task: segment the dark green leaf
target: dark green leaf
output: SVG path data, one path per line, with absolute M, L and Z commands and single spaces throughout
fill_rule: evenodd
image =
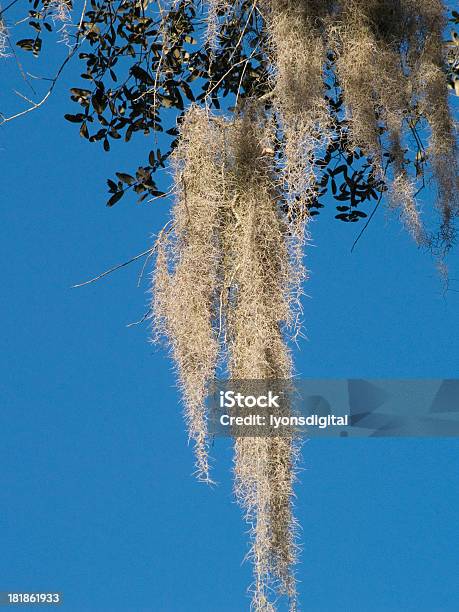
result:
M 34 49 L 34 45 L 35 41 L 34 39 L 21 39 L 15 44 L 19 47 L 27 51 L 31 51 Z
M 117 191 L 117 185 L 113 180 L 109 179 L 107 179 L 107 184 L 111 193 L 116 193 Z
M 85 120 L 85 115 L 81 113 L 73 115 L 71 114 L 65 114 L 64 117 L 67 121 L 74 123 L 80 123 Z
M 116 176 L 122 181 L 127 184 L 130 185 L 134 184 L 136 181 L 136 179 L 132 176 L 126 173 L 124 173 L 116 172 Z
M 87 139 L 89 138 L 89 135 L 87 126 L 86 122 L 83 122 L 80 129 L 80 136 L 81 136 Z
M 124 193 L 123 191 L 120 191 L 116 193 L 108 200 L 107 205 L 108 206 L 110 207 L 117 203 L 122 197 L 123 197 Z

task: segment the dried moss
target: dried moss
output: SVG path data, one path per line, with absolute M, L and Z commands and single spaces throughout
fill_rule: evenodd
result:
M 218 273 L 220 258 L 219 233 L 219 205 L 223 191 L 221 160 L 222 144 L 221 133 L 203 110 L 193 107 L 188 113 L 181 127 L 181 140 L 174 156 L 174 169 L 177 197 L 172 213 L 173 229 L 165 244 L 161 244 L 156 263 L 153 292 L 154 300 L 153 305 L 155 328 L 167 336 L 176 365 L 185 404 L 185 411 L 190 437 L 195 442 L 198 476 L 202 479 L 209 479 L 209 469 L 207 453 L 207 428 L 205 406 L 207 384 L 213 378 L 218 356 L 219 345 L 214 323 L 217 312 Z
M 436 183 L 441 220 L 438 241 L 447 247 L 454 241 L 453 218 L 459 213 L 457 155 L 454 126 L 448 105 L 442 42 L 444 6 L 437 0 L 326 0 L 260 0 L 257 6 L 265 20 L 268 35 L 265 53 L 271 65 L 271 103 L 249 101 L 242 113 L 227 121 L 193 105 L 181 125 L 179 144 L 174 157 L 174 173 L 177 198 L 172 215 L 173 229 L 159 246 L 154 279 L 154 313 L 156 329 L 168 336 L 182 389 L 191 439 L 195 440 L 198 476 L 209 479 L 205 393 L 219 363 L 225 365 L 233 379 L 290 379 L 294 372 L 287 338 L 298 334 L 301 324 L 301 295 L 306 273 L 303 262 L 310 206 L 316 194 L 315 160 L 331 140 L 331 127 L 325 92 L 323 68 L 331 52 L 344 99 L 348 123 L 348 141 L 371 157 L 378 175 L 389 182 L 390 206 L 400 209 L 402 220 L 419 244 L 431 246 L 434 238 L 425 231 L 416 199 L 416 178 L 410 175 L 407 157 L 410 153 L 407 135 L 422 120 L 427 121 L 430 138 L 428 148 L 421 153 L 431 162 Z M 258 611 L 274 610 L 276 593 L 289 595 L 292 610 L 297 606 L 293 568 L 297 554 L 292 504 L 298 445 L 291 438 L 240 438 L 235 441 L 235 494 L 251 527 L 254 578 L 252 608 Z M 207 43 L 215 46 L 221 22 L 233 8 L 224 0 L 209 1 Z M 392 173 L 387 177 L 384 160 L 390 154 Z

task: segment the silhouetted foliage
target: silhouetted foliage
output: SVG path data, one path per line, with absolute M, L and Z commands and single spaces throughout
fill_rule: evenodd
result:
M 63 39 L 71 50 L 76 51 L 82 67 L 81 82 L 70 90 L 71 98 L 80 108 L 64 115 L 68 121 L 78 124 L 80 136 L 92 143 L 101 143 L 105 151 L 110 151 L 110 141 L 123 139 L 127 142 L 137 134 L 147 136 L 162 131 L 170 137 L 166 148 L 153 148 L 135 171 L 118 172 L 116 178 L 107 180 L 109 191 L 108 206 L 114 206 L 127 192 L 135 192 L 139 202 L 162 196 L 153 176 L 165 163 L 177 143 L 177 128 L 186 106 L 195 100 L 213 109 L 240 107 L 246 98 L 266 98 L 266 106 L 270 105 L 270 70 L 265 53 L 266 31 L 261 13 L 251 0 L 237 1 L 227 18 L 222 21 L 215 41 L 207 40 L 201 3 L 188 0 L 160 3 L 137 0 L 90 0 L 81 14 L 83 4 L 65 0 L 29 0 L 30 9 L 25 19 L 32 36 L 15 41 L 16 47 L 37 56 L 49 48 L 48 39 L 53 31 L 64 32 Z M 386 187 L 384 179 L 375 172 L 373 161 L 351 143 L 343 106 L 343 96 L 336 73 L 334 53 L 329 53 L 324 72 L 328 109 L 334 136 L 321 157 L 315 161 L 321 175 L 317 182 L 315 196 L 308 204 L 311 215 L 318 215 L 328 194 L 336 199 L 337 219 L 347 222 L 366 218 L 370 203 L 377 201 Z M 452 39 L 446 44 L 444 71 L 450 87 L 459 91 L 459 37 L 453 32 Z M 426 163 L 422 117 L 412 120 L 411 128 L 417 147 L 413 158 L 405 160 L 414 170 L 417 177 L 424 176 Z M 459 14 L 453 10 L 450 22 L 458 24 Z M 386 159 L 388 169 L 393 160 L 388 152 Z M 7 14 L 4 10 L 0 23 L 7 23 Z M 9 38 L 13 42 L 15 29 L 10 27 Z M 386 137 L 386 128 L 381 126 L 381 138 Z

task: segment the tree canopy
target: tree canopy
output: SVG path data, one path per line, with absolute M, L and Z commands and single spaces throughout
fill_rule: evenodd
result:
M 112 207 L 126 194 L 134 192 L 140 202 L 163 195 L 156 185 L 155 173 L 162 168 L 177 143 L 177 126 L 191 101 L 228 112 L 241 107 L 246 99 L 264 99 L 269 107 L 273 88 L 272 68 L 267 51 L 269 33 L 265 25 L 265 3 L 251 0 L 198 2 L 187 0 L 152 2 L 139 0 L 75 2 L 71 0 L 28 0 L 28 11 L 15 0 L 0 9 L 0 54 L 13 61 L 21 51 L 37 56 L 43 53 L 58 55 L 56 40 L 67 46 L 68 52 L 63 59 L 63 69 L 70 59 L 81 64 L 81 78 L 70 91 L 70 99 L 79 107 L 73 111 L 70 105 L 64 118 L 78 125 L 80 135 L 92 143 L 100 143 L 108 153 L 111 140 L 163 132 L 170 136 L 170 144 L 164 148 L 152 148 L 136 168 L 120 169 L 116 176 L 108 180 L 109 196 L 107 204 Z M 323 68 L 324 82 L 323 94 L 334 136 L 314 162 L 317 170 L 314 188 L 308 201 L 309 214 L 317 216 L 330 195 L 336 200 L 336 218 L 345 222 L 355 222 L 368 216 L 371 203 L 376 203 L 387 189 L 386 177 L 375 170 L 372 156 L 351 140 L 342 87 L 336 66 L 337 54 L 330 39 Z M 405 119 L 412 137 L 403 162 L 419 180 L 418 189 L 423 187 L 431 165 L 426 152 L 429 134 L 422 110 L 414 104 L 406 113 Z M 442 63 L 446 86 L 459 93 L 459 38 L 453 26 L 459 24 L 459 14 L 453 10 L 449 16 L 452 31 L 444 27 L 445 36 Z M 360 67 L 362 96 L 373 98 L 375 81 L 384 77 L 372 70 L 368 62 Z M 394 152 L 386 150 L 384 166 L 388 174 L 396 161 Z M 383 118 L 378 117 L 380 136 L 383 141 L 389 130 Z M 340 2 L 326 2 L 324 14 L 340 10 Z M 399 6 L 399 2 L 375 3 L 375 10 L 386 11 L 384 4 Z M 60 69 L 50 78 L 52 88 L 60 74 Z M 41 103 L 40 99 L 31 101 L 30 109 Z M 393 34 L 384 30 L 384 25 L 377 35 Z M 14 21 L 8 19 L 14 10 Z M 377 94 L 374 101 L 378 113 Z M 393 40 L 399 46 L 404 42 Z

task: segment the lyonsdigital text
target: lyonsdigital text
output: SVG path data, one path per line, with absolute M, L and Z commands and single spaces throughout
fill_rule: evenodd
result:
M 261 426 L 269 426 L 275 429 L 286 426 L 290 427 L 295 426 L 295 427 L 314 426 L 321 429 L 333 426 L 348 426 L 348 415 L 342 416 L 331 415 L 321 416 L 317 415 L 301 416 L 276 416 L 272 414 L 265 416 L 258 414 L 251 414 L 243 416 L 233 416 L 226 414 L 222 414 L 219 419 L 222 426 L 247 426 L 252 427 Z
M 260 427 L 267 426 L 277 429 L 280 427 L 301 427 L 310 426 L 322 429 L 335 426 L 348 426 L 348 415 L 341 416 L 331 415 L 323 415 L 311 414 L 307 416 L 299 415 L 278 416 L 274 414 L 266 414 L 264 415 L 255 413 L 242 416 L 235 416 L 228 414 L 221 414 L 219 421 L 222 426 L 239 426 Z M 257 407 L 262 408 L 280 408 L 278 395 L 274 395 L 270 390 L 267 395 L 254 396 L 252 395 L 245 395 L 231 391 L 220 391 L 220 408 L 253 408 Z

